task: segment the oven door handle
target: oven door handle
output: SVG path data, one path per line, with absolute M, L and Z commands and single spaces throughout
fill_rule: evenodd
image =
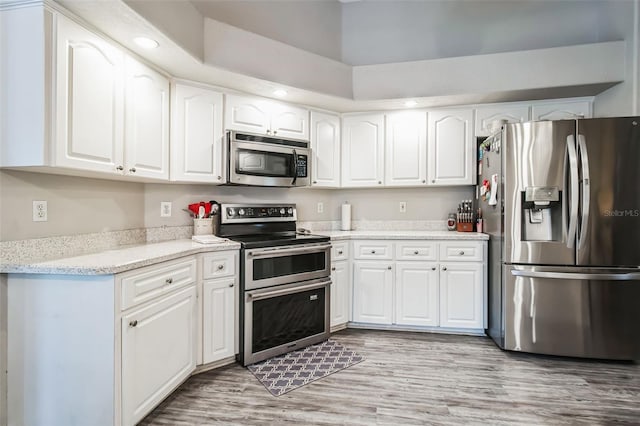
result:
M 296 293 L 315 289 L 324 287 L 332 284 L 331 280 L 324 281 L 300 286 L 290 287 L 282 289 L 270 289 L 251 291 L 245 293 L 247 300 L 255 301 L 274 297 L 284 295 Z
M 302 246 L 304 247 L 286 249 L 272 248 L 262 250 L 248 251 L 247 255 L 254 258 L 266 256 L 293 254 L 297 254 L 313 252 L 318 252 L 323 251 L 330 248 L 332 244 L 328 243 L 326 244 L 317 245 L 311 246 Z

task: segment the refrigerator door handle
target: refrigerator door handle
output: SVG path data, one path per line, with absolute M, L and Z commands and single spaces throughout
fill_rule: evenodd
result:
M 580 181 L 582 188 L 582 205 L 580 229 L 577 241 L 579 249 L 583 247 L 585 243 L 585 239 L 589 220 L 590 198 L 590 186 L 589 161 L 585 136 L 578 134 L 578 155 L 581 161 L 582 180 Z
M 566 143 L 568 156 L 569 170 L 569 185 L 570 189 L 569 200 L 570 205 L 569 214 L 569 223 L 567 233 L 567 247 L 570 248 L 574 247 L 575 238 L 577 227 L 578 205 L 578 164 L 575 143 L 575 136 L 572 134 L 567 137 Z
M 629 281 L 640 280 L 640 273 L 575 273 L 555 272 L 533 271 L 511 270 L 511 275 L 519 277 L 537 278 L 560 279 L 593 280 Z

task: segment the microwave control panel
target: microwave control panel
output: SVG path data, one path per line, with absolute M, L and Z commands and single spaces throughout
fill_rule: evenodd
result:
M 298 155 L 297 158 L 297 177 L 307 177 L 308 173 L 307 168 L 308 160 L 306 155 Z

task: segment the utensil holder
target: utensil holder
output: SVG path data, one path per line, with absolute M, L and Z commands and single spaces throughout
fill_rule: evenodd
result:
M 208 235 L 213 234 L 214 229 L 214 225 L 213 218 L 201 218 L 203 219 L 194 218 L 193 235 Z

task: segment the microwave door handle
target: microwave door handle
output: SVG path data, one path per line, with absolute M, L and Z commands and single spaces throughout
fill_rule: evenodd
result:
M 295 185 L 296 181 L 297 181 L 298 169 L 298 158 L 297 153 L 295 149 L 293 149 L 293 160 L 294 166 L 293 175 L 293 179 L 291 183 L 291 185 Z

